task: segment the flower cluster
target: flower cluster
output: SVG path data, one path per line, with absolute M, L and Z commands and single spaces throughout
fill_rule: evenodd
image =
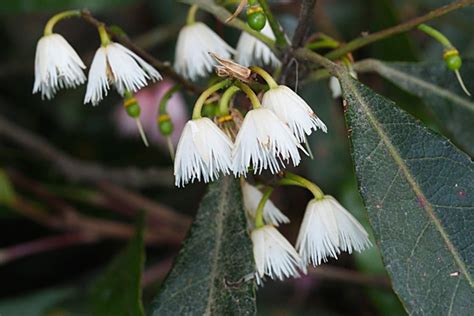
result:
M 272 83 L 272 87 L 264 93 L 261 104 L 255 93 L 247 86 L 240 82 L 236 85 L 246 91 L 252 102 L 254 108 L 247 112 L 234 141 L 225 133 L 210 119 L 201 117 L 200 108 L 207 97 L 205 92 L 196 103 L 193 118 L 187 123 L 179 141 L 176 153 L 174 169 L 176 186 L 182 186 L 196 180 L 207 182 L 215 180 L 220 173 L 227 174 L 232 173 L 236 176 L 246 176 L 250 169 L 255 174 L 259 174 L 264 170 L 268 170 L 276 175 L 290 160 L 293 166 L 298 166 L 301 160 L 300 150 L 305 151 L 301 145 L 306 136 L 319 129 L 326 131 L 326 127 L 304 100 L 288 87 Z M 207 93 L 211 95 L 214 91 L 229 85 L 231 81 L 222 81 L 209 89 Z M 259 67 L 258 71 L 266 77 L 270 76 Z
M 351 253 L 355 250 L 360 252 L 367 248 L 371 245 L 366 231 L 356 219 L 332 196 L 320 194 L 309 202 L 302 222 L 296 243 L 296 250 L 291 244 L 276 228 L 281 223 L 288 223 L 289 219 L 265 196 L 255 187 L 243 180 L 242 187 L 244 206 L 251 229 L 251 236 L 256 267 L 256 278 L 258 285 L 267 276 L 273 279 L 282 280 L 289 277 L 300 277 L 300 272 L 305 273 L 307 265 L 317 266 L 326 261 L 331 257 L 336 259 L 341 252 Z M 254 226 L 253 223 L 260 211 L 264 223 Z
M 96 105 L 106 96 L 111 85 L 115 86 L 118 93 L 122 96 L 129 92 L 135 92 L 147 85 L 147 81 L 162 80 L 160 73 L 135 53 L 122 45 L 111 41 L 104 26 L 100 25 L 98 29 L 102 45 L 97 51 L 92 62 L 88 77 L 87 87 L 84 102 Z M 41 92 L 42 98 L 52 99 L 58 90 L 64 88 L 74 88 L 86 82 L 86 77 L 83 71 L 86 67 L 82 60 L 68 42 L 59 34 L 53 32 L 52 27 L 62 18 L 67 17 L 64 13 L 71 13 L 67 11 L 53 17 L 48 23 L 45 29 L 44 36 L 38 41 L 35 60 L 35 78 L 33 93 Z M 79 14 L 71 10 L 74 15 Z

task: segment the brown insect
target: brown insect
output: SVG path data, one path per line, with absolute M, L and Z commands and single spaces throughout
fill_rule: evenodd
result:
M 228 59 L 222 58 L 211 52 L 208 53 L 220 64 L 216 66 L 216 72 L 219 77 L 229 77 L 237 79 L 247 83 L 250 82 L 251 71 L 250 69 L 239 64 L 233 61 Z

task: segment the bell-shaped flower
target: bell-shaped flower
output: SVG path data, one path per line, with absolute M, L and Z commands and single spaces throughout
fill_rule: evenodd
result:
M 243 196 L 243 200 L 244 208 L 247 213 L 251 219 L 255 218 L 257 208 L 263 195 L 261 191 L 254 186 L 245 181 L 242 181 L 241 184 Z M 282 213 L 273 203 L 271 200 L 267 200 L 264 207 L 263 212 L 263 216 L 265 223 L 273 225 L 278 227 L 280 223 L 288 223 L 290 222 L 289 218 Z
M 328 257 L 336 258 L 343 251 L 350 253 L 354 250 L 361 251 L 371 246 L 367 233 L 360 223 L 332 196 L 326 195 L 323 199 L 319 200 L 313 199 L 308 204 L 306 210 L 297 240 L 296 247 L 305 264 L 311 263 L 315 266 L 327 261 Z
M 289 128 L 270 110 L 265 108 L 257 108 L 248 112 L 237 135 L 233 151 L 233 171 L 236 176 L 246 175 L 249 167 L 253 168 L 254 175 L 262 171 L 268 169 L 274 174 L 279 172 L 282 166 L 291 159 L 294 166 L 296 166 L 300 163 L 301 159 L 298 148 L 303 150 Z
M 201 22 L 196 22 L 191 24 L 184 26 L 179 33 L 176 47 L 174 67 L 177 72 L 187 78 L 194 81 L 200 77 L 204 77 L 213 71 L 216 62 L 213 57 L 209 54 L 211 52 L 225 59 L 230 59 L 232 54 L 236 51 L 231 47 L 212 30 L 208 26 Z
M 251 232 L 251 238 L 253 245 L 253 252 L 257 271 L 256 274 L 257 282 L 260 283 L 260 281 L 264 276 L 268 276 L 273 279 L 285 280 L 283 278 L 295 277 L 295 278 L 300 276 L 298 269 L 306 273 L 306 270 L 301 259 L 295 249 L 281 233 L 274 227 L 270 225 L 266 225 L 256 229 Z
M 60 88 L 73 88 L 84 83 L 86 78 L 82 70 L 86 68 L 82 60 L 68 42 L 59 34 L 54 33 L 42 37 L 37 44 L 35 60 L 35 77 L 33 93 L 41 92 L 42 98 L 51 99 Z
M 261 65 L 268 65 L 274 67 L 281 65 L 279 60 L 268 46 L 261 41 L 255 37 L 246 32 L 242 32 L 237 44 L 236 51 L 237 49 L 236 58 L 236 62 L 244 66 Z M 268 22 L 267 22 L 264 27 L 261 31 L 262 34 L 268 37 L 273 40 L 275 40 L 275 36 Z
M 320 129 L 327 133 L 327 129 L 325 125 L 316 115 L 306 102 L 296 93 L 285 85 L 279 85 L 268 90 L 264 95 L 262 101 L 262 106 L 273 111 L 281 121 L 288 125 L 291 130 L 299 142 L 305 142 L 305 135 L 310 135 L 313 129 L 314 130 Z
M 207 182 L 212 181 L 218 177 L 220 172 L 226 174 L 230 174 L 232 159 L 231 161 L 232 143 L 229 137 L 221 130 L 217 126 L 217 125 L 208 118 L 201 118 L 188 121 L 185 126 L 182 133 L 177 147 L 174 165 L 175 185 L 179 187 L 195 180 Z
M 160 73 L 144 60 L 129 49 L 118 43 L 112 42 L 104 46 L 101 46 L 96 52 L 89 73 L 87 88 L 84 103 L 91 103 L 96 106 L 107 94 L 111 84 L 114 85 L 118 93 L 122 95 L 127 91 L 135 92 L 147 85 L 147 80 L 155 81 L 162 79 Z

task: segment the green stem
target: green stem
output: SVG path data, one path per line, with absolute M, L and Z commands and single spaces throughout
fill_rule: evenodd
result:
M 270 89 L 277 88 L 278 86 L 277 82 L 276 82 L 270 74 L 263 69 L 257 66 L 252 66 L 248 68 L 254 72 L 261 76 L 266 82 L 268 85 Z
M 308 43 L 305 47 L 309 49 L 314 50 L 322 48 L 336 48 L 340 45 L 339 42 L 332 40 L 319 40 L 321 41 L 311 42 L 313 43 Z
M 195 23 L 195 18 L 197 10 L 198 12 L 199 7 L 196 3 L 189 8 L 189 9 L 186 21 L 187 26 Z
M 276 45 L 280 48 L 286 48 L 288 45 L 288 41 L 287 43 L 286 37 L 280 26 L 280 25 L 276 19 L 271 11 L 269 6 L 267 0 L 258 0 L 267 18 L 269 24 L 275 36 L 276 40 Z
M 241 82 L 236 82 L 236 84 L 248 97 L 251 102 L 253 109 L 257 109 L 261 107 L 261 104 L 257 96 L 253 90 L 247 85 Z
M 100 24 L 97 29 L 98 29 L 99 34 L 101 42 L 101 45 L 105 47 L 106 46 L 110 44 L 111 42 L 110 36 L 109 36 L 105 26 L 105 24 Z
M 192 117 L 192 119 L 198 119 L 202 117 L 201 114 L 202 108 L 204 104 L 204 103 L 212 94 L 221 89 L 225 87 L 231 83 L 231 82 L 230 78 L 225 80 L 221 81 L 213 85 L 204 91 L 199 97 L 196 102 L 194 106 Z
M 334 60 L 362 47 L 375 42 L 410 30 L 421 24 L 444 15 L 451 12 L 465 7 L 474 4 L 474 0 L 458 0 L 427 13 L 427 14 L 417 18 L 415 18 L 406 22 L 369 35 L 357 38 L 325 55 L 328 58 Z
M 283 181 L 282 185 L 283 184 L 296 185 L 303 187 L 304 187 L 310 191 L 318 201 L 324 199 L 324 194 L 322 190 L 317 185 L 303 177 L 300 176 L 286 171 L 285 176 L 282 180 L 290 180 L 287 182 Z
M 447 48 L 452 48 L 453 46 L 449 40 L 449 39 L 440 32 L 437 30 L 425 24 L 419 24 L 417 28 L 421 31 L 427 34 L 438 41 L 444 46 Z
M 71 17 L 77 17 L 81 16 L 81 11 L 77 10 L 68 10 L 70 11 L 65 11 L 57 14 L 50 18 L 47 23 L 44 29 L 44 36 L 50 35 L 53 34 L 53 29 L 56 24 L 63 19 Z
M 176 84 L 168 90 L 163 96 L 160 102 L 159 107 L 159 114 L 165 114 L 167 113 L 166 109 L 169 99 L 177 92 L 181 89 L 181 85 L 180 84 Z
M 219 102 L 219 113 L 220 115 L 224 115 L 229 114 L 229 105 L 231 98 L 241 89 L 237 86 L 233 85 L 228 88 L 223 94 Z
M 259 203 L 256 211 L 255 220 L 255 224 L 256 228 L 260 228 L 264 226 L 265 225 L 264 220 L 264 207 L 274 189 L 273 187 L 269 186 L 265 190 Z
M 343 72 L 344 72 L 343 68 L 330 60 L 326 57 L 304 48 L 300 48 L 296 50 L 294 54 L 297 59 L 304 61 L 308 61 L 319 64 L 320 65 L 327 69 L 331 75 L 337 75 Z

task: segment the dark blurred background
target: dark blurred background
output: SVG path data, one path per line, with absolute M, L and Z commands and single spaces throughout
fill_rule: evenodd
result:
M 195 213 L 206 186 L 198 183 L 179 190 L 173 186 L 172 165 L 165 143 L 157 135 L 153 117 L 160 97 L 171 83 L 150 86 L 143 97 L 149 103 L 147 132 L 151 137 L 151 147 L 146 149 L 134 131 L 132 120 L 123 115 L 120 97 L 112 92 L 96 107 L 83 104 L 85 85 L 73 90 L 61 90 L 51 102 L 31 94 L 34 77 L 34 57 L 36 44 L 49 17 L 61 10 L 73 8 L 88 8 L 97 17 L 110 25 L 118 25 L 139 45 L 161 60 L 172 63 L 177 32 L 184 21 L 187 7 L 173 0 L 152 1 L 116 0 L 1 0 L 0 5 L 0 123 L 7 122 L 21 129 L 11 131 L 23 140 L 16 141 L 0 136 L 0 172 L 11 182 L 21 202 L 0 205 L 0 315 L 68 315 L 67 311 L 81 312 L 83 290 L 125 244 L 126 233 L 139 209 L 183 215 L 186 224 Z M 361 254 L 344 255 L 315 270 L 302 279 L 267 283 L 258 293 L 259 314 L 265 315 L 404 315 L 403 307 L 391 289 L 377 249 L 373 248 Z M 368 227 L 365 212 L 357 190 L 343 118 L 342 100 L 331 98 L 326 80 L 299 85 L 299 91 L 327 125 L 329 132 L 313 135 L 310 140 L 315 159 L 306 161 L 298 170 L 336 197 Z M 312 30 L 324 32 L 343 42 L 365 33 L 385 28 L 427 12 L 451 1 L 433 0 L 356 0 L 352 1 L 318 0 Z M 167 227 L 149 220 L 148 227 L 156 233 L 148 242 L 144 294 L 145 303 L 149 303 L 167 272 L 185 234 L 186 227 Z M 413 31 L 369 46 L 354 53 L 355 61 L 368 57 L 394 61 L 440 60 L 443 47 L 422 34 Z M 470 8 L 441 18 L 431 23 L 445 33 L 464 56 L 474 56 L 472 17 L 474 11 Z M 70 19 L 59 24 L 54 30 L 66 37 L 88 66 L 100 42 L 93 26 L 78 19 Z M 421 101 L 374 75 L 362 75 L 360 79 L 377 91 L 396 101 L 400 106 L 437 130 L 437 126 Z M 283 188 L 274 193 L 274 201 L 293 221 L 281 230 L 293 243 L 309 196 L 299 189 Z M 4 262 L 1 250 L 27 242 L 60 235 L 57 250 L 42 251 Z M 300 1 L 272 1 L 274 11 L 290 35 L 295 27 Z M 171 105 L 175 121 L 184 123 L 196 96 L 185 91 Z M 199 15 L 234 47 L 240 32 L 222 25 L 206 13 Z M 78 213 L 81 217 L 81 225 L 99 225 L 88 239 L 81 235 L 80 240 L 66 228 Z M 80 167 L 93 162 L 101 172 L 118 171 L 117 178 L 88 177 Z M 40 141 L 36 150 L 24 144 L 24 136 L 29 141 Z M 77 164 L 64 166 L 63 155 L 73 159 Z M 118 223 L 111 233 L 106 231 L 107 223 Z M 57 223 L 49 220 L 58 216 L 63 219 Z M 61 151 L 51 153 L 49 145 Z

